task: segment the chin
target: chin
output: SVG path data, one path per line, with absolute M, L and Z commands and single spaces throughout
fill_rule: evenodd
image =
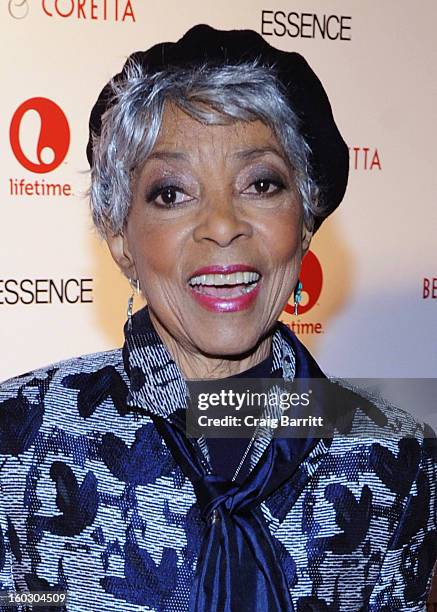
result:
M 230 323 L 227 325 L 220 326 L 220 330 L 213 328 L 216 326 L 211 325 L 210 332 L 207 336 L 203 334 L 199 335 L 198 332 L 192 339 L 194 343 L 202 354 L 214 357 L 223 357 L 221 358 L 244 356 L 250 353 L 256 349 L 261 338 L 261 333 L 251 326 L 233 325 Z

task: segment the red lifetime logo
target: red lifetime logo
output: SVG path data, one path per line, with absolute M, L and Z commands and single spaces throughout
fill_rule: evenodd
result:
M 34 97 L 22 103 L 13 115 L 10 127 L 10 143 L 15 156 L 19 163 L 29 171 L 37 173 L 47 173 L 58 167 L 64 160 L 69 148 L 70 140 L 70 131 L 67 119 L 61 108 L 52 100 L 42 97 Z M 33 121 L 28 125 L 32 129 L 30 134 L 23 134 L 23 118 L 30 112 L 34 114 Z M 35 123 L 35 112 L 37 120 Z M 27 146 L 24 146 L 24 139 Z
M 312 251 L 308 251 L 302 262 L 300 277 L 302 284 L 303 294 L 307 293 L 308 299 L 306 302 L 304 301 L 299 304 L 298 313 L 303 314 L 311 309 L 317 302 L 321 293 L 323 282 L 323 274 L 321 265 L 317 257 Z M 285 311 L 290 314 L 294 314 L 294 303 L 286 303 Z M 290 299 L 293 302 L 293 298 Z

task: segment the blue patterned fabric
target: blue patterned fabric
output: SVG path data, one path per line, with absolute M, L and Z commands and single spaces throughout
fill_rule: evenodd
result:
M 190 610 L 190 598 L 202 567 L 197 564 L 208 528 L 192 483 L 176 461 L 153 422 L 177 423 L 187 405 L 186 385 L 175 363 L 151 326 L 146 309 L 134 316 L 133 333 L 128 336 L 123 349 L 76 358 L 10 380 L 0 385 L 0 588 L 19 591 L 69 590 L 68 611 L 136 611 L 179 612 Z M 386 438 L 364 413 L 355 413 L 351 428 L 366 429 L 366 436 L 336 436 L 331 440 L 315 440 L 301 457 L 291 477 L 274 489 L 259 506 L 257 521 L 268 533 L 279 574 L 283 575 L 293 611 L 299 612 L 368 611 L 395 612 L 424 610 L 437 548 L 436 486 L 437 476 L 437 448 L 435 436 L 405 412 L 392 408 L 385 413 Z M 285 378 L 312 375 L 321 370 L 287 327 L 279 324 L 273 338 L 273 370 L 281 366 Z M 255 445 L 250 459 L 252 470 L 273 444 L 266 438 Z M 207 448 L 200 439 L 196 452 L 203 471 L 211 473 Z M 242 594 L 251 585 L 240 584 Z

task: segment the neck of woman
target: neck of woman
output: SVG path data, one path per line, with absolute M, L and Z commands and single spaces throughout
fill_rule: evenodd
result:
M 252 350 L 243 354 L 231 355 L 211 355 L 196 351 L 194 347 L 184 345 L 172 336 L 151 313 L 151 318 L 155 329 L 182 373 L 185 379 L 218 379 L 233 376 L 256 366 L 268 357 L 271 351 L 273 331 L 265 337 L 260 339 Z

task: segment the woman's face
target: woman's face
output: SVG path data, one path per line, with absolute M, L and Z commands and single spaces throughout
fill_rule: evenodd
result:
M 237 356 L 251 351 L 262 337 L 266 336 L 279 316 L 297 282 L 303 253 L 308 248 L 310 236 L 304 229 L 302 207 L 296 189 L 293 173 L 273 133 L 261 121 L 215 126 L 200 124 L 175 106 L 167 105 L 161 130 L 153 151 L 143 167 L 138 169 L 133 186 L 133 200 L 123 235 L 108 239 L 112 252 L 128 276 L 138 278 L 154 323 L 187 351 L 218 357 Z

